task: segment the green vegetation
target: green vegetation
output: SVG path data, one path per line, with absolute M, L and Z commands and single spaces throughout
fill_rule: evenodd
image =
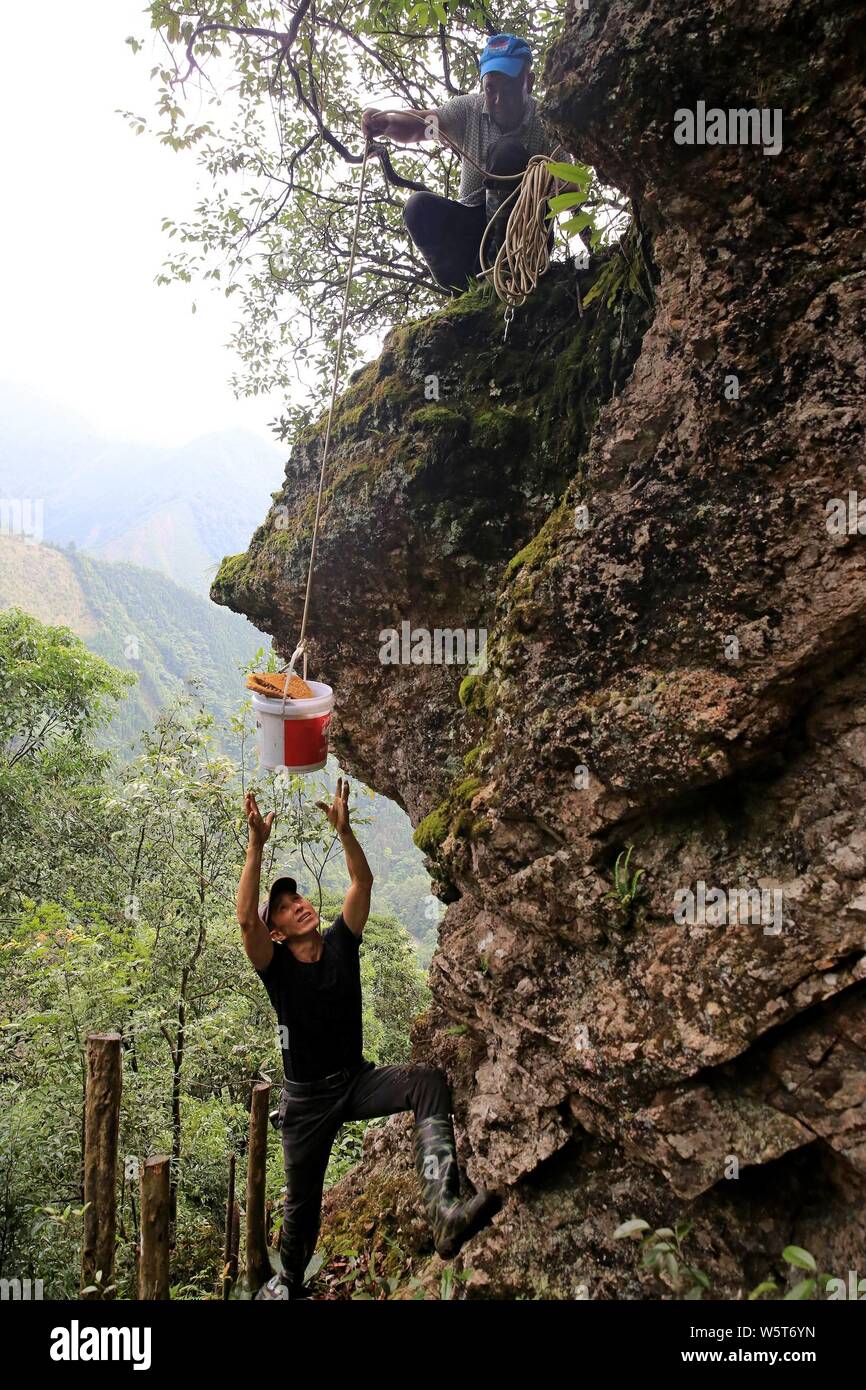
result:
M 613 877 L 613 887 L 605 896 L 612 901 L 630 918 L 636 903 L 643 890 L 640 880 L 645 874 L 645 870 L 641 868 L 630 873 L 629 868 L 634 846 L 630 845 L 618 855 L 615 863 Z
M 296 13 L 293 39 L 283 33 L 289 17 L 253 1 L 217 0 L 204 15 L 153 0 L 139 29 L 127 42 L 152 71 L 155 115 L 126 111 L 129 126 L 200 163 L 203 191 L 193 215 L 182 221 L 166 216 L 167 260 L 159 281 L 198 284 L 237 295 L 243 307 L 232 341 L 241 363 L 236 385 L 249 395 L 275 391 L 296 398 L 298 365 L 314 385 L 312 401 L 286 410 L 282 437 L 290 439 L 317 414 L 325 399 L 340 329 L 341 295 L 322 292 L 322 286 L 341 285 L 345 274 L 345 239 L 334 236 L 333 188 L 345 177 L 345 149 L 359 149 L 359 93 L 393 91 L 396 73 L 402 90 L 430 109 L 477 86 L 476 52 L 490 34 L 490 10 L 474 2 L 457 8 L 405 0 L 368 0 L 353 7 L 348 31 L 344 5 L 328 0 Z M 454 323 L 489 309 L 493 287 L 477 280 L 453 302 L 432 283 L 426 264 L 406 236 L 401 214 L 404 197 L 386 183 L 383 166 L 371 159 L 358 230 L 367 272 L 355 280 L 349 297 L 343 368 L 346 379 L 357 368 L 370 337 L 413 322 L 441 305 L 433 320 Z M 589 228 L 596 249 L 628 221 L 628 206 L 584 165 L 552 165 L 558 175 L 581 186 L 551 200 L 552 215 L 566 214 L 569 233 Z M 453 160 L 440 144 L 400 148 L 400 173 L 437 193 L 455 197 Z M 536 72 L 542 74 L 544 53 L 564 22 L 563 9 L 525 7 L 497 20 L 523 34 L 536 56 Z M 292 158 L 300 174 L 289 191 L 250 175 Z M 448 65 L 433 62 L 418 34 L 430 33 Z M 273 42 L 286 36 L 285 61 L 273 64 Z M 385 352 L 401 349 L 401 331 L 389 333 Z M 289 317 L 281 309 L 287 302 L 297 307 Z M 178 82 L 177 73 L 189 73 L 190 84 Z
M 469 429 L 469 420 L 464 412 L 444 406 L 436 405 L 428 405 L 412 412 L 405 420 L 406 428 L 450 429 L 464 433 Z
M 486 673 L 466 675 L 461 682 L 458 691 L 458 697 L 460 704 L 470 713 L 486 719 L 491 707 L 493 686 Z
M 632 1238 L 640 1240 L 643 1267 L 651 1271 L 675 1296 L 690 1300 L 701 1300 L 711 1286 L 707 1275 L 684 1259 L 683 1242 L 694 1226 L 692 1222 L 682 1223 L 674 1227 L 663 1227 L 652 1231 L 646 1220 L 632 1219 L 620 1225 L 614 1233 L 614 1239 Z
M 0 538 L 0 610 L 20 607 L 36 615 L 52 614 L 54 624 L 59 618 L 99 656 L 124 672 L 122 699 L 99 738 L 112 749 L 126 748 L 180 689 L 191 690 L 221 726 L 227 722 L 243 691 L 240 667 L 246 667 L 264 639 L 245 618 L 222 609 L 157 572 L 128 564 L 96 560 L 76 548 L 47 545 L 40 546 L 40 563 L 34 566 L 28 547 Z M 232 564 L 243 562 L 244 555 L 232 559 Z
M 428 814 L 416 827 L 413 837 L 414 843 L 425 854 L 432 856 L 447 836 L 449 823 L 444 807 L 440 806 Z
M 282 1074 L 271 1003 L 242 952 L 233 904 L 246 841 L 241 792 L 252 784 L 278 818 L 262 864 L 265 884 L 283 866 L 304 866 L 298 877 L 327 924 L 339 910 L 340 894 L 328 888 L 336 841 L 313 802 L 325 790 L 295 776 L 252 772 L 252 724 L 246 710 L 223 729 L 188 695 L 178 694 L 140 736 L 133 758 L 121 763 L 95 744 L 129 682 L 71 634 L 14 611 L 0 615 L 0 937 L 3 1074 L 0 1080 L 0 1273 L 45 1280 L 46 1297 L 76 1297 L 81 1229 L 81 1128 L 84 1045 L 90 1031 L 120 1031 L 124 1056 L 116 1288 L 118 1298 L 133 1296 L 138 1223 L 136 1166 L 148 1153 L 169 1152 L 177 1220 L 172 1266 L 175 1297 L 210 1298 L 220 1268 L 228 1154 L 244 1151 L 251 1083 Z M 390 913 L 373 910 L 362 949 L 364 1055 L 380 1064 L 408 1061 L 410 1024 L 429 999 L 422 971 L 407 931 Z M 345 1127 L 335 1146 L 327 1181 L 332 1182 L 358 1159 L 365 1123 Z M 280 1146 L 270 1144 L 267 1185 L 277 1213 L 283 1176 Z
M 642 1267 L 652 1272 L 674 1297 L 696 1302 L 712 1289 L 710 1278 L 684 1257 L 683 1244 L 693 1228 L 694 1222 L 679 1223 L 675 1226 L 652 1229 L 649 1222 L 640 1218 L 632 1218 L 617 1227 L 613 1235 L 614 1240 L 632 1239 L 640 1243 Z M 844 1281 L 819 1270 L 814 1256 L 801 1246 L 789 1245 L 782 1252 L 781 1257 L 791 1271 L 806 1270 L 807 1276 L 789 1287 L 783 1296 L 785 1301 L 809 1301 L 820 1292 L 831 1298 L 848 1297 L 848 1291 Z M 758 1301 L 779 1291 L 777 1280 L 767 1278 L 746 1294 L 739 1295 L 750 1301 Z
M 428 857 L 435 859 L 440 847 L 449 834 L 457 838 L 475 839 L 490 832 L 490 823 L 485 815 L 474 816 L 468 808 L 472 800 L 483 785 L 481 778 L 474 775 L 464 779 L 453 787 L 445 801 L 431 811 L 418 825 L 414 834 L 414 842 Z
M 551 513 L 538 533 L 518 552 L 509 561 L 505 571 L 505 582 L 512 581 L 520 570 L 528 571 L 537 569 L 543 564 L 556 538 L 565 528 L 573 525 L 570 505 L 564 498 L 555 510 Z

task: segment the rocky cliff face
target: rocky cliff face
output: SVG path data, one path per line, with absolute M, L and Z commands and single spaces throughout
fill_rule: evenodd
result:
M 739 3 L 599 4 L 573 11 L 546 65 L 547 111 L 575 152 L 633 198 L 657 283 L 651 311 L 639 294 L 578 316 L 571 271 L 554 268 L 501 345 L 501 317 L 473 296 L 398 332 L 343 397 L 320 555 L 313 667 L 338 687 L 337 747 L 344 766 L 407 807 L 449 907 L 430 974 L 435 1004 L 415 1028 L 415 1058 L 444 1067 L 453 1085 L 462 1155 L 473 1182 L 500 1185 L 507 1199 L 495 1222 L 464 1250 L 472 1294 L 658 1298 L 665 1290 L 612 1232 L 632 1215 L 662 1226 L 692 1219 L 691 1256 L 723 1298 L 783 1273 L 782 1247 L 804 1245 L 832 1275 L 866 1267 L 866 791 L 866 563 L 855 492 L 866 498 L 864 439 L 864 30 L 861 5 L 840 0 L 767 0 L 759 17 Z M 213 592 L 292 648 L 297 633 L 322 422 L 294 448 L 283 494 L 246 554 L 225 562 Z M 326 1232 L 334 1250 L 395 1232 L 405 1253 L 427 1250 L 402 1116 L 370 1135 L 363 1165 L 329 1195 Z M 380 662 L 381 630 L 487 629 L 486 670 Z M 675 110 L 780 109 L 783 147 L 676 144 Z

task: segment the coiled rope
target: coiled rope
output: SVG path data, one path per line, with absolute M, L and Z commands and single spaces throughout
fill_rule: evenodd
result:
M 498 297 L 511 310 L 522 305 L 537 286 L 539 280 L 549 267 L 548 228 L 545 222 L 544 209 L 547 199 L 556 195 L 567 181 L 551 173 L 547 166 L 564 147 L 558 143 L 552 154 L 531 156 L 523 172 L 510 175 L 492 174 L 427 116 L 416 112 L 406 112 L 432 128 L 430 133 L 441 144 L 449 146 L 487 178 L 494 178 L 497 183 L 518 181 L 518 186 L 503 202 L 486 225 L 479 248 L 479 258 L 483 276 L 488 277 Z M 484 258 L 485 244 L 492 225 L 513 199 L 515 204 L 508 215 L 505 234 L 492 266 L 487 265 Z

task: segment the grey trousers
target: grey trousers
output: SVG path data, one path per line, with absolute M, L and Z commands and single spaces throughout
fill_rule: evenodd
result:
M 324 1180 L 332 1145 L 339 1129 L 345 1121 L 367 1119 L 412 1110 L 417 1121 L 433 1115 L 450 1115 L 453 1101 L 447 1080 L 441 1070 L 418 1065 L 377 1067 L 366 1061 L 356 1073 L 339 1073 L 331 1084 L 283 1082 L 279 1112 L 286 1177 L 286 1192 L 280 1253 L 290 1287 L 301 1288 L 304 1271 L 314 1252 L 319 1233 Z

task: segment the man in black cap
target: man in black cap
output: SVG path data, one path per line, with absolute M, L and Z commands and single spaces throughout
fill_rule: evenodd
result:
M 351 882 L 340 913 L 327 931 L 319 932 L 319 915 L 311 903 L 298 893 L 295 878 L 277 878 L 263 904 L 259 904 L 262 852 L 275 820 L 273 811 L 263 818 L 252 793 L 244 798 L 249 844 L 237 896 L 237 915 L 247 956 L 259 974 L 277 1013 L 285 1078 L 280 1098 L 279 1119 L 285 1160 L 286 1192 L 280 1247 L 283 1275 L 274 1277 L 259 1292 L 257 1298 L 304 1298 L 304 1273 L 314 1251 L 319 1231 L 324 1178 L 333 1141 L 342 1122 L 414 1110 L 413 1155 L 438 1254 L 449 1259 L 489 1217 L 497 1203 L 496 1195 L 483 1190 L 463 1202 L 460 1198 L 449 1085 L 442 1071 L 418 1065 L 377 1067 L 363 1057 L 359 952 L 363 929 L 369 915 L 373 874 L 349 823 L 349 783 L 340 777 L 331 807 L 318 802 L 341 841 Z

